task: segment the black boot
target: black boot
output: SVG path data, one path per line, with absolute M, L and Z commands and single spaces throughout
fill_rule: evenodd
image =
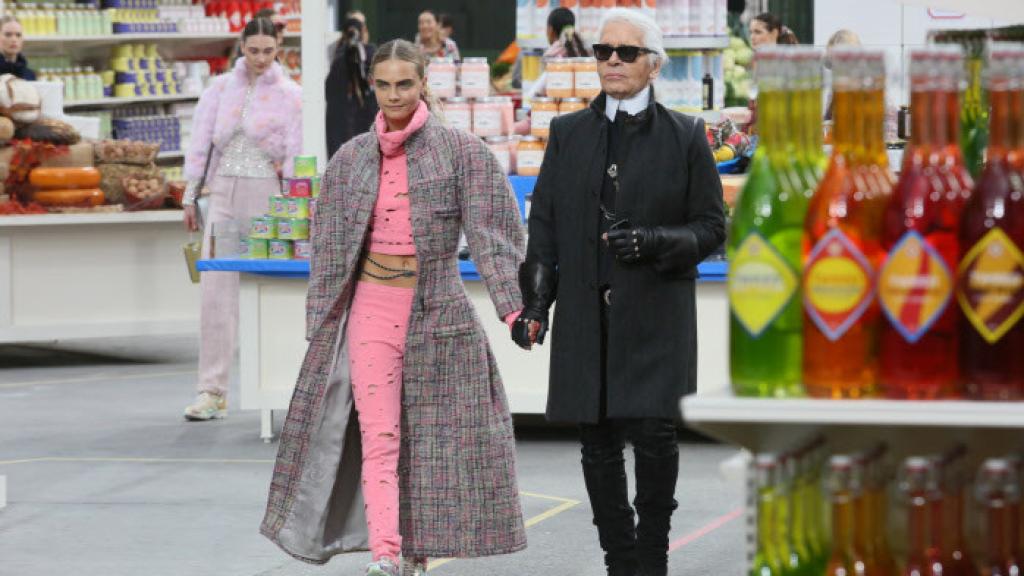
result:
M 624 445 L 621 440 L 612 440 L 613 434 L 588 434 L 585 430 L 583 437 L 582 463 L 586 486 L 594 516 L 594 524 L 598 529 L 600 544 L 605 553 L 605 562 L 609 576 L 640 576 L 636 550 L 636 533 L 633 508 L 629 505 L 627 479 L 622 451 Z
M 678 504 L 674 497 L 679 467 L 678 448 L 674 423 L 670 421 L 650 420 L 642 424 L 638 435 L 634 438 L 635 468 L 637 483 L 637 493 L 634 502 L 638 516 L 637 533 L 637 552 L 640 563 L 646 576 L 667 576 L 669 535 L 672 515 Z

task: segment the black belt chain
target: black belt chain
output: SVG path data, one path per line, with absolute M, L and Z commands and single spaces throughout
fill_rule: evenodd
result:
M 413 270 L 398 268 L 392 268 L 384 265 L 378 262 L 371 257 L 367 255 L 366 259 L 375 266 L 387 272 L 394 273 L 389 275 L 378 275 L 368 271 L 364 268 L 363 273 L 372 278 L 380 280 L 391 280 L 401 278 L 415 277 L 417 273 Z

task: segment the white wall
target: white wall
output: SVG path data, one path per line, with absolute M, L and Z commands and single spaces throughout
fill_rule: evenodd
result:
M 896 0 L 857 0 L 853 2 L 844 0 L 815 0 L 814 37 L 817 45 L 824 47 L 833 33 L 840 29 L 846 28 L 856 32 L 865 46 L 885 49 L 889 74 L 890 103 L 906 104 L 905 76 L 903 72 L 909 48 L 926 44 L 928 31 L 938 29 L 958 29 L 987 28 L 1009 24 L 988 19 L 918 6 L 903 5 Z

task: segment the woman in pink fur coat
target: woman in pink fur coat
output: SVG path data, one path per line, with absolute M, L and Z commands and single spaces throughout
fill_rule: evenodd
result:
M 285 76 L 276 60 L 278 49 L 275 25 L 267 18 L 258 18 L 249 22 L 242 34 L 243 57 L 237 61 L 232 71 L 216 78 L 201 97 L 194 117 L 192 138 L 185 164 L 185 175 L 190 184 L 185 198 L 185 225 L 190 230 L 198 230 L 195 200 L 199 194 L 209 195 L 209 214 L 202 214 L 204 229 L 203 256 L 208 257 L 212 224 L 235 220 L 243 234 L 247 232 L 250 219 L 267 213 L 270 197 L 280 193 L 282 176 L 291 176 L 293 158 L 301 152 L 301 88 Z M 237 337 L 239 280 L 237 273 L 204 273 L 201 278 L 201 340 L 196 401 L 184 410 L 187 420 L 208 420 L 226 416 L 226 396 Z M 205 190 L 199 189 L 205 171 Z

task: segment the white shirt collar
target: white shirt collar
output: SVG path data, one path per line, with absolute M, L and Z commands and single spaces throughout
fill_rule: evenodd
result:
M 625 100 L 620 100 L 606 95 L 606 108 L 605 112 L 610 121 L 614 122 L 617 113 L 620 109 L 631 115 L 635 115 L 647 109 L 649 105 L 651 87 L 649 85 L 637 94 L 630 98 Z

